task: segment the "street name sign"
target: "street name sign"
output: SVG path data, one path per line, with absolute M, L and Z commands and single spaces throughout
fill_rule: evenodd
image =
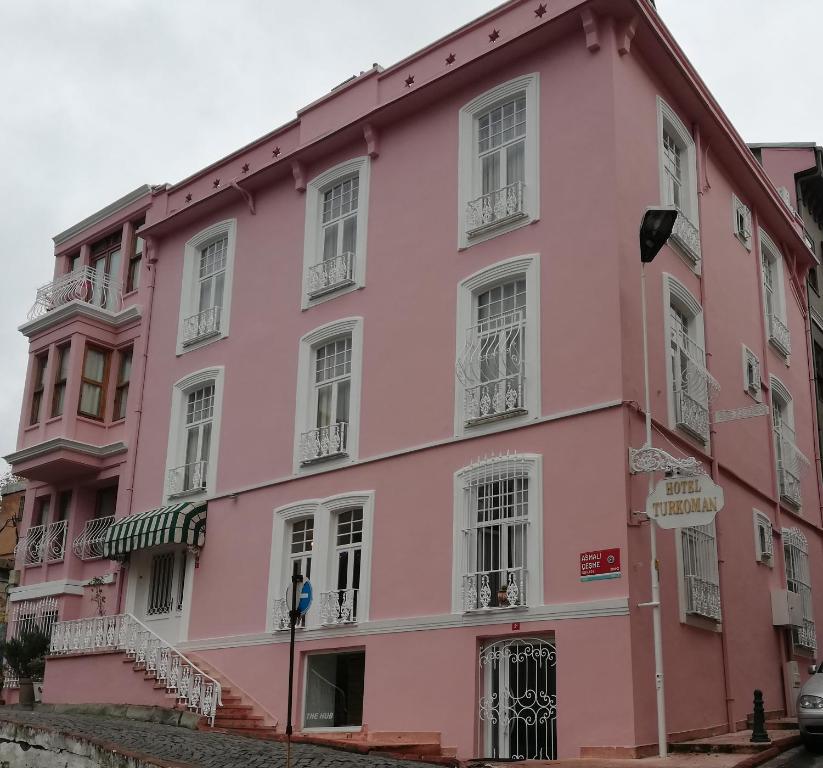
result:
M 671 529 L 709 524 L 723 507 L 724 503 L 723 489 L 705 474 L 692 476 L 668 478 L 659 481 L 648 497 L 646 505 L 646 515 L 664 529 Z

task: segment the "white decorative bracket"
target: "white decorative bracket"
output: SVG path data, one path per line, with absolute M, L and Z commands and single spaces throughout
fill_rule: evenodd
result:
M 629 448 L 629 467 L 632 474 L 656 472 L 677 472 L 683 474 L 705 474 L 705 470 L 697 459 L 693 457 L 688 457 L 680 459 L 674 457 L 661 449 L 647 446 L 637 449 Z

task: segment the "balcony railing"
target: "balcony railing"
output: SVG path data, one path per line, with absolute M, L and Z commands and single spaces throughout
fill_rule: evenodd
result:
M 56 623 L 51 633 L 51 653 L 55 655 L 91 653 L 99 651 L 122 651 L 138 668 L 143 667 L 146 675 L 165 685 L 166 691 L 175 695 L 178 703 L 190 710 L 208 719 L 209 724 L 213 726 L 217 708 L 222 705 L 220 683 L 202 671 L 172 646 L 130 614 L 92 617 Z
M 683 211 L 678 208 L 678 214 L 672 232 L 671 237 L 689 259 L 696 265 L 701 260 L 701 252 L 699 230 L 692 222 Z
M 522 568 L 515 568 L 506 570 L 478 572 L 465 575 L 463 579 L 463 602 L 465 611 L 512 608 L 526 606 L 526 570 Z
M 183 344 L 187 345 L 195 343 L 201 340 L 220 333 L 221 310 L 221 306 L 215 306 L 186 318 L 183 322 Z
M 114 515 L 105 517 L 95 518 L 87 521 L 82 532 L 73 542 L 73 551 L 80 560 L 95 560 L 103 557 L 103 544 L 106 532 L 115 520 Z
M 769 337 L 769 341 L 779 349 L 783 354 L 788 355 L 791 350 L 789 329 L 781 319 L 773 313 L 768 315 Z
M 22 548 L 24 555 L 24 565 L 36 565 L 45 562 L 58 562 L 64 560 L 67 525 L 67 521 L 63 520 L 46 525 L 36 525 L 29 528 L 25 537 L 21 538 L 14 552 Z
M 208 461 L 199 461 L 170 469 L 168 475 L 168 492 L 170 496 L 178 496 L 201 491 L 206 487 Z
M 65 555 L 67 527 L 67 520 L 62 520 L 54 522 L 47 526 L 45 540 L 45 558 L 47 562 L 63 561 Z
M 285 598 L 279 598 L 274 600 L 272 610 L 273 628 L 276 631 L 290 630 L 289 613 L 290 609 Z M 305 625 L 305 615 L 298 618 L 296 625 L 297 628 L 303 628 Z
M 40 287 L 37 291 L 35 302 L 28 314 L 28 319 L 33 320 L 61 306 L 74 301 L 83 302 L 111 312 L 118 312 L 122 306 L 122 287 L 120 282 L 103 273 L 99 273 L 91 267 L 86 266 L 75 270 Z
M 804 618 L 802 627 L 795 627 L 793 631 L 793 641 L 795 645 L 809 650 L 816 651 L 817 646 L 816 639 L 816 634 L 815 621 Z
M 706 405 L 682 389 L 676 389 L 674 398 L 676 423 L 678 427 L 687 431 L 705 443 L 709 437 L 709 412 Z
M 466 230 L 469 237 L 481 234 L 485 231 L 526 216 L 525 205 L 525 185 L 521 182 L 516 182 L 507 186 L 484 195 L 468 203 L 466 213 Z
M 300 448 L 301 464 L 308 464 L 347 455 L 347 423 L 342 422 L 311 430 L 302 434 Z
M 308 271 L 308 294 L 311 299 L 354 283 L 354 275 L 355 253 L 345 252 L 340 255 L 325 260 L 318 264 L 311 266 Z
M 719 622 L 722 616 L 721 611 L 720 594 L 719 585 L 695 575 L 689 575 L 685 577 L 686 595 L 686 613 L 699 615 Z
M 520 374 L 500 380 L 465 388 L 464 416 L 467 424 L 490 420 L 500 417 L 519 415 L 527 412 L 524 406 L 524 377 Z
M 796 507 L 800 507 L 802 502 L 801 487 L 801 467 L 802 455 L 794 442 L 794 431 L 783 423 L 777 436 L 779 449 L 777 460 L 780 498 Z
M 325 625 L 335 625 L 355 623 L 357 618 L 358 589 L 342 589 L 321 593 L 319 604 L 321 622 Z

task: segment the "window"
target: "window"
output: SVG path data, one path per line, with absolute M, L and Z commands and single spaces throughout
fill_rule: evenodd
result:
M 820 292 L 818 277 L 818 269 L 816 266 L 812 266 L 809 270 L 808 275 L 808 282 L 813 291 L 819 296 Z
M 365 651 L 322 653 L 308 655 L 306 659 L 305 701 L 303 729 L 357 727 L 362 726 L 365 660 Z
M 679 212 L 672 234 L 672 241 L 691 266 L 697 269 L 701 256 L 697 196 L 697 160 L 694 142 L 689 131 L 672 109 L 658 96 L 658 133 L 661 200 L 662 204 L 675 206 Z
M 175 564 L 175 552 L 166 552 L 152 556 L 151 562 L 147 609 L 146 612 L 148 616 L 167 614 L 171 612 L 173 604 L 173 587 Z
M 457 379 L 455 411 L 455 434 L 504 428 L 523 421 L 527 417 L 536 418 L 539 414 L 540 375 L 539 354 L 539 262 L 537 256 L 524 256 L 502 262 L 479 272 L 463 281 L 458 292 L 458 343 L 456 370 Z
M 95 495 L 95 503 L 94 514 L 95 518 L 111 517 L 115 515 L 118 490 L 118 485 L 113 485 L 98 490 Z
M 301 339 L 298 369 L 298 412 L 295 440 L 296 468 L 307 467 L 332 460 L 356 457 L 359 415 L 360 385 L 360 364 L 362 353 L 362 319 L 350 318 L 319 328 Z
M 132 348 L 119 352 L 119 362 L 117 383 L 115 393 L 113 419 L 118 420 L 125 418 L 128 398 L 133 352 Z
M 802 532 L 796 528 L 782 530 L 787 586 L 788 590 L 800 595 L 803 615 L 803 625 L 792 629 L 793 644 L 798 648 L 814 652 L 816 648 L 816 631 L 813 617 L 811 579 L 809 565 L 808 546 L 806 538 Z
M 732 230 L 734 234 L 740 241 L 749 252 L 752 246 L 752 219 L 750 209 L 733 194 L 732 197 Z
M 48 351 L 35 356 L 34 361 L 33 383 L 29 424 L 34 425 L 40 421 L 41 409 L 45 384 L 45 374 L 48 358 Z
M 58 500 L 56 521 L 64 521 L 68 519 L 72 495 L 72 491 L 63 491 L 58 494 Z
M 274 516 L 269 593 L 272 610 L 270 627 L 275 631 L 289 629 L 289 607 L 284 596 L 294 574 L 299 573 L 312 580 L 315 601 L 300 626 L 308 630 L 363 622 L 368 621 L 371 539 L 374 499 L 373 492 L 334 496 L 326 499 L 300 502 L 275 510 Z
M 370 162 L 368 156 L 353 159 L 328 170 L 307 184 L 304 262 L 303 309 L 318 301 L 330 298 L 347 289 L 362 287 L 365 283 L 366 237 Z
M 684 605 L 686 615 L 695 615 L 720 623 L 722 617 L 721 610 L 715 521 L 705 525 L 677 529 L 680 547 L 679 554 L 684 593 Z
M 460 208 L 459 246 L 466 247 L 537 219 L 539 211 L 539 76 L 535 73 L 507 82 L 478 97 L 461 109 L 459 118 L 460 134 L 459 204 Z
M 455 477 L 456 510 L 455 545 L 456 580 L 453 609 L 458 612 L 510 609 L 542 603 L 542 537 L 540 531 L 540 457 L 532 455 L 509 454 L 481 460 L 457 473 Z
M 216 477 L 216 465 L 222 402 L 223 368 L 217 367 L 196 372 L 176 383 L 173 391 L 169 441 L 167 455 L 167 494 L 169 498 L 187 495 L 214 493 Z
M 753 510 L 754 530 L 754 537 L 756 561 L 771 567 L 773 563 L 773 534 L 771 522 L 767 515 L 757 510 Z
M 24 565 L 37 565 L 48 559 L 47 525 L 50 512 L 51 496 L 43 496 L 35 498 L 31 521 L 24 540 Z
M 771 409 L 772 413 L 775 451 L 780 499 L 796 509 L 800 507 L 802 499 L 801 492 L 801 462 L 809 463 L 796 444 L 794 425 L 794 415 L 792 399 L 788 391 L 780 381 L 773 377 L 771 381 L 772 401 Z
M 92 245 L 91 252 L 91 267 L 94 274 L 92 303 L 102 308 L 116 310 L 122 285 L 120 272 L 122 255 L 121 246 L 122 232 L 118 231 Z
M 758 357 L 746 346 L 742 344 L 743 374 L 743 389 L 757 401 L 760 402 L 762 398 L 762 387 L 760 375 L 760 363 Z
M 104 414 L 104 399 L 109 360 L 109 352 L 87 345 L 85 351 L 81 383 L 81 387 L 78 414 L 102 421 Z
M 72 254 L 66 258 L 66 273 L 69 274 L 77 270 L 80 266 L 80 253 L 79 252 Z
M 134 233 L 132 243 L 132 248 L 128 268 L 126 290 L 127 293 L 135 291 L 139 288 L 140 274 L 140 270 L 144 248 L 144 239 Z M 146 220 L 142 219 L 133 223 L 133 230 L 135 231 L 144 225 Z
M 236 235 L 236 220 L 230 219 L 215 224 L 196 235 L 186 243 L 185 249 L 177 350 L 178 356 L 186 351 L 228 336 L 231 299 L 231 291 Z
M 57 363 L 52 400 L 51 416 L 55 417 L 63 415 L 65 395 L 69 370 L 69 359 L 70 345 L 65 345 L 57 348 Z
M 781 354 L 786 357 L 791 353 L 790 336 L 786 318 L 786 311 L 784 287 L 783 264 L 782 256 L 772 241 L 762 230 L 760 236 L 763 287 L 766 324 L 769 341 L 777 350 Z
M 664 274 L 664 299 L 667 312 L 665 323 L 669 363 L 667 374 L 669 385 L 669 411 L 671 424 L 704 444 L 709 441 L 709 396 L 716 383 L 706 368 L 703 341 L 702 309 L 699 304 L 683 285 L 670 275 Z

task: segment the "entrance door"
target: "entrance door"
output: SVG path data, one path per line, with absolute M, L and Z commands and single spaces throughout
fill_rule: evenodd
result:
M 536 638 L 497 640 L 480 651 L 481 694 L 479 712 L 482 735 L 482 756 L 497 759 L 556 759 L 556 650 L 550 642 Z
M 133 553 L 130 569 L 129 601 L 131 612 L 151 630 L 168 642 L 173 644 L 181 640 L 181 624 L 188 592 L 186 582 L 189 557 L 184 547 L 169 548 L 154 548 Z

